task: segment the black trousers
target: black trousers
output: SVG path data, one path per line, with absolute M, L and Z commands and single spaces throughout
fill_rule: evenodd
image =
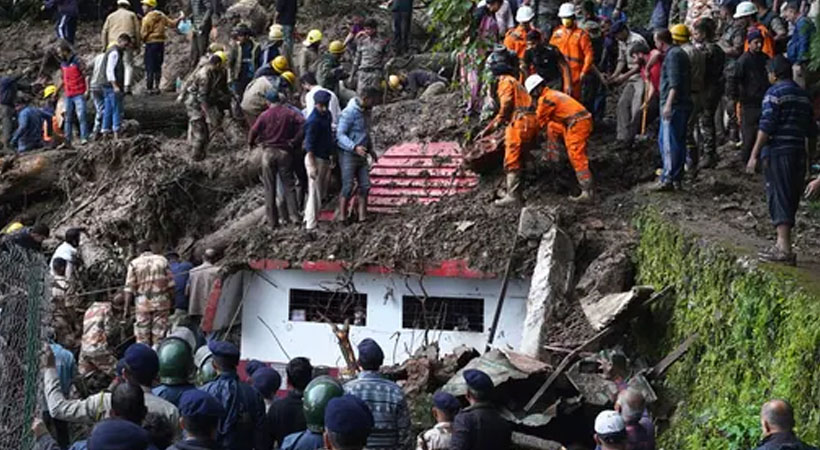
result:
M 757 136 L 758 126 L 761 114 L 761 102 L 750 104 L 742 104 L 741 111 L 741 130 L 742 136 L 741 159 L 743 164 L 747 163 L 749 159 Z
M 394 42 L 396 53 L 399 54 L 403 54 L 409 50 L 409 43 L 410 31 L 412 20 L 412 11 L 393 11 L 393 18 Z

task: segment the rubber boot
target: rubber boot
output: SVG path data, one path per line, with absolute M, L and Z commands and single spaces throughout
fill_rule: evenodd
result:
M 340 196 L 339 201 L 339 205 L 335 221 L 342 223 L 346 222 L 348 203 L 348 199 L 343 196 Z
M 581 192 L 578 196 L 574 196 L 570 197 L 571 201 L 579 203 L 589 203 L 593 201 L 594 197 L 594 193 L 591 178 L 586 180 L 579 180 Z
M 358 221 L 361 223 L 367 221 L 367 195 L 359 195 L 358 212 Z
M 521 180 L 519 171 L 512 171 L 507 173 L 506 177 L 507 191 L 505 196 L 493 202 L 495 206 L 506 206 L 515 204 L 519 204 L 522 202 L 521 193 Z

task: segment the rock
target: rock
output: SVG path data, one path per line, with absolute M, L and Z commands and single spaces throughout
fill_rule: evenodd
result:
M 593 295 L 588 296 L 581 300 L 581 306 L 590 324 L 595 330 L 600 331 L 612 323 L 633 304 L 642 302 L 648 298 L 654 291 L 653 287 L 637 286 L 630 291 L 612 294 L 607 295 L 601 298 L 597 298 Z
M 599 297 L 612 293 L 625 291 L 631 286 L 634 273 L 634 268 L 627 249 L 621 245 L 617 247 L 608 249 L 594 260 L 587 268 L 575 288 L 575 298 L 582 298 L 592 295 Z
M 554 225 L 554 211 L 548 210 L 544 208 L 524 207 L 521 211 L 519 220 L 518 235 L 526 239 L 534 240 L 541 239 L 544 234 Z
M 423 101 L 435 96 L 445 93 L 447 90 L 446 83 L 439 81 L 432 84 L 425 89 L 418 98 L 418 99 Z
M 536 265 L 531 280 L 530 290 L 528 295 L 524 325 L 519 351 L 530 357 L 543 360 L 547 357 L 542 349 L 549 334 L 549 328 L 554 325 L 556 312 L 567 308 L 567 296 L 573 280 L 574 270 L 574 245 L 569 235 L 555 225 L 542 238 L 538 253 Z

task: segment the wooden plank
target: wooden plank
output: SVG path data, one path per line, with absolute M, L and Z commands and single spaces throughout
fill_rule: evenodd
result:
M 674 350 L 660 361 L 657 365 L 654 366 L 649 373 L 650 378 L 658 378 L 663 376 L 671 365 L 681 358 L 688 350 L 693 343 L 698 339 L 699 333 L 695 333 L 690 336 Z

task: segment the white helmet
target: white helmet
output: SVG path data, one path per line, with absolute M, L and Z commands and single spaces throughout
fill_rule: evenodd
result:
M 575 18 L 575 6 L 572 2 L 568 2 L 560 5 L 558 13 L 558 18 Z
M 533 10 L 530 6 L 525 5 L 518 8 L 516 15 L 516 22 L 521 23 L 526 22 L 530 22 L 534 18 L 535 14 Z
M 526 79 L 524 84 L 527 92 L 531 94 L 534 89 L 544 82 L 544 80 L 541 76 L 537 74 L 533 74 Z
M 758 11 L 756 6 L 750 1 L 744 1 L 739 3 L 737 7 L 736 11 L 733 17 L 736 18 L 740 18 L 750 16 L 758 13 Z

